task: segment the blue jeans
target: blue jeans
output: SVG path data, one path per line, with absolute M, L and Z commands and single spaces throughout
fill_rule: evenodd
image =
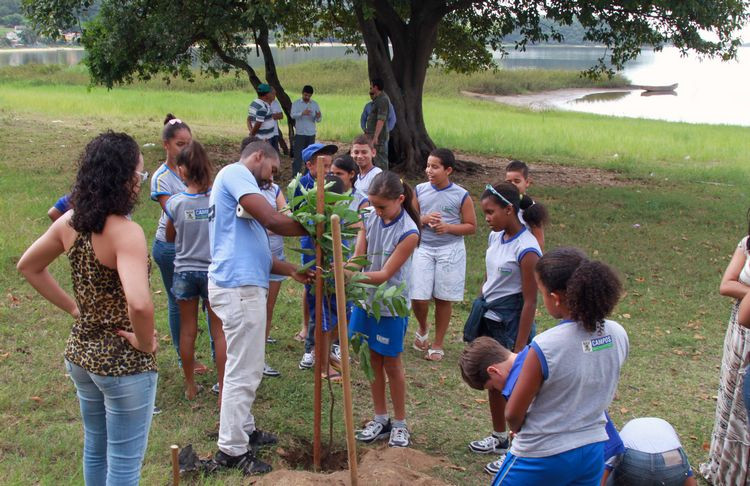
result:
M 125 486 L 138 484 L 152 419 L 157 385 L 157 372 L 148 372 L 116 377 L 95 375 L 66 360 L 66 368 L 76 387 L 84 429 L 84 442 L 83 459 L 84 479 L 87 486 Z
M 174 295 L 172 291 L 174 276 L 175 244 L 162 241 L 155 239 L 153 245 L 152 251 L 153 257 L 159 268 L 167 296 L 168 304 L 168 318 L 170 333 L 174 347 L 179 358 L 180 324 L 179 309 Z
M 185 272 L 175 272 L 173 282 L 172 292 L 177 300 L 189 300 L 202 298 L 204 302 L 208 301 L 208 272 L 200 271 L 187 271 Z
M 669 452 L 653 454 L 627 449 L 620 463 L 615 469 L 612 475 L 614 479 L 614 485 L 627 486 L 631 485 L 646 486 L 682 486 L 688 476 L 693 475 L 685 452 L 680 448 Z

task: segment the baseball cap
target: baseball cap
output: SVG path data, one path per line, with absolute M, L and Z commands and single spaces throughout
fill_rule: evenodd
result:
M 308 146 L 302 150 L 302 158 L 305 163 L 316 155 L 332 155 L 336 153 L 339 148 L 335 145 L 331 144 L 327 145 L 320 143 L 315 143 Z
M 259 95 L 261 95 L 266 94 L 271 92 L 271 86 L 265 83 L 259 84 L 256 90 Z

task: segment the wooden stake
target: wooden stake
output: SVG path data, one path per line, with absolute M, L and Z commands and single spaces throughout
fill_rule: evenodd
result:
M 321 467 L 321 426 L 322 384 L 322 365 L 324 361 L 323 357 L 326 352 L 323 347 L 322 319 L 323 309 L 323 283 L 322 268 L 324 264 L 321 245 L 316 244 L 315 300 L 315 328 L 314 335 L 315 341 L 314 354 L 315 358 L 314 365 L 314 420 L 313 443 L 313 465 L 315 471 L 319 471 Z M 325 215 L 325 172 L 324 165 L 318 156 L 316 159 L 316 169 L 317 199 L 316 210 L 318 214 Z M 321 222 L 316 225 L 317 240 L 322 239 L 325 223 Z
M 356 445 L 354 430 L 350 373 L 348 327 L 346 311 L 346 302 L 344 272 L 343 249 L 340 225 L 340 217 L 334 214 L 331 218 L 334 256 L 335 282 L 339 340 L 341 353 L 341 363 L 343 387 L 346 435 L 351 484 L 353 486 L 358 484 Z
M 179 449 L 179 445 L 171 445 L 171 455 L 173 478 L 173 486 L 179 486 L 180 479 L 179 458 L 178 460 Z

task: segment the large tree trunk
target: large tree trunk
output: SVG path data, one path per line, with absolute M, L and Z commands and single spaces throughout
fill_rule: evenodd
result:
M 403 23 L 391 12 L 381 12 L 379 2 L 373 18 L 366 18 L 360 7 L 355 7 L 368 55 L 368 69 L 370 77 L 383 79 L 386 92 L 391 100 L 397 116 L 397 123 L 390 135 L 394 151 L 391 162 L 406 173 L 417 173 L 423 169 L 430 151 L 435 147 L 426 130 L 422 108 L 423 87 L 430 58 L 437 39 L 437 29 L 440 18 L 428 19 L 421 17 L 417 11 L 408 24 Z M 393 44 L 393 56 L 391 56 L 389 41 Z

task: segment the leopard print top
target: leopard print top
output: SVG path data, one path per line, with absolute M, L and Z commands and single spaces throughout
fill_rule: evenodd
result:
M 73 287 L 80 314 L 73 327 L 64 353 L 67 360 L 97 375 L 108 376 L 117 376 L 130 375 L 148 371 L 156 371 L 157 367 L 154 353 L 139 352 L 124 338 L 117 335 L 116 331 L 120 329 L 133 331 L 128 314 L 128 308 L 118 272 L 101 264 L 95 257 L 90 234 L 78 234 L 74 243 L 68 252 L 71 269 Z M 151 265 L 149 257 L 149 275 Z

